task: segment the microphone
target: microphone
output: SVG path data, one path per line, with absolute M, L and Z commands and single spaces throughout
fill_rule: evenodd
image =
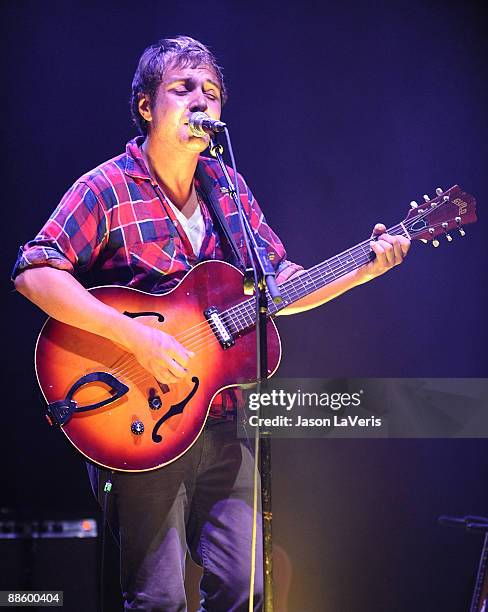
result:
M 222 131 L 226 128 L 226 124 L 220 121 L 212 119 L 206 114 L 202 112 L 195 112 L 190 115 L 188 124 L 190 131 L 193 136 L 201 138 L 211 132 L 218 132 Z

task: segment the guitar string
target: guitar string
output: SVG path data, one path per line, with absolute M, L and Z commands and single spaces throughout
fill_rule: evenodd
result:
M 301 275 L 292 281 L 288 281 L 279 286 L 284 291 L 290 290 L 300 297 L 294 299 L 296 300 L 308 294 L 308 287 L 304 285 L 304 281 L 308 283 L 317 281 L 317 271 L 319 275 L 318 281 L 323 278 L 323 271 L 325 267 L 329 268 L 329 272 L 334 276 L 337 271 L 343 268 L 343 274 L 351 270 L 345 270 L 340 258 L 345 255 L 351 255 L 353 261 L 357 264 L 354 254 L 358 252 L 367 255 L 367 259 L 359 263 L 357 267 L 368 262 L 369 256 L 371 249 L 369 246 L 370 238 L 357 245 L 324 262 L 318 264 Z M 409 221 L 405 221 L 387 230 L 391 235 L 398 235 L 407 233 L 407 237 L 412 238 L 406 228 L 410 228 L 420 219 L 430 214 L 435 209 L 429 208 L 414 219 Z M 244 313 L 245 317 L 249 315 L 248 311 L 249 301 L 245 301 L 238 305 L 231 308 L 239 315 Z M 307 292 L 301 295 L 293 283 L 300 282 Z M 435 208 L 438 210 L 445 202 L 445 200 Z M 441 225 L 439 222 L 431 227 L 437 227 Z M 224 315 L 229 311 L 224 311 L 220 314 Z M 322 283 L 316 289 L 324 285 Z
M 201 348 L 205 346 L 208 339 L 213 339 L 217 340 L 214 332 L 217 331 L 217 325 L 210 321 L 205 321 L 193 327 L 198 328 L 204 326 L 203 334 L 198 332 L 193 331 L 186 340 L 186 348 L 190 350 L 198 352 Z M 250 325 L 246 318 L 249 317 L 251 325 L 254 325 L 254 319 L 250 314 L 247 307 L 252 304 L 253 300 L 245 300 L 244 305 L 239 305 L 238 311 L 235 316 L 228 310 L 221 313 L 222 316 L 230 319 L 237 331 L 241 331 Z M 112 367 L 114 375 L 124 375 L 130 372 L 127 367 L 132 367 L 134 361 L 138 362 L 132 355 L 127 354 L 121 363 L 120 358 L 114 363 Z M 188 329 L 174 337 L 181 341 L 184 335 L 188 333 Z M 244 312 L 244 325 L 240 330 L 238 323 L 242 323 L 242 315 Z
M 238 331 L 244 329 L 249 323 L 254 324 L 253 320 L 247 322 L 247 318 L 250 318 L 249 309 L 250 305 L 254 310 L 253 297 L 235 305 L 219 313 L 222 317 L 226 317 L 234 324 Z M 183 331 L 174 337 L 183 344 L 193 340 L 195 335 L 199 334 L 199 328 L 211 326 L 212 330 L 218 329 L 211 320 L 205 320 Z M 282 291 L 294 291 L 298 298 L 302 297 L 292 283 L 292 281 L 285 281 L 280 287 Z M 308 274 L 312 278 L 314 274 L 317 280 L 316 270 L 309 269 Z M 343 264 L 339 263 L 339 265 L 335 265 L 333 272 L 343 268 Z M 243 315 L 244 321 L 244 326 L 239 330 L 239 323 L 243 323 L 241 315 Z M 303 281 L 299 281 L 302 283 L 302 288 L 304 288 Z M 293 281 L 301 280 L 298 278 Z
M 328 282 L 327 275 L 336 278 L 336 272 L 342 268 L 341 272 L 339 277 L 367 263 L 371 250 L 369 246 L 370 240 L 366 240 L 330 259 L 317 265 L 291 281 L 286 281 L 280 287 L 288 293 L 294 292 L 297 297 L 292 301 L 308 295 L 308 287 L 304 284 L 304 280 L 315 283 L 315 279 Z M 197 353 L 207 346 L 209 340 L 217 341 L 215 334 L 216 325 L 211 321 L 207 320 L 199 323 L 175 336 L 175 338 L 187 343 L 191 341 L 196 344 L 186 345 L 190 350 Z M 250 298 L 218 314 L 230 319 L 237 331 L 241 331 L 255 324 L 254 317 L 255 313 L 249 310 L 249 306 L 255 307 L 255 298 Z M 116 375 L 127 375 L 131 370 L 124 370 L 132 360 L 138 363 L 135 357 L 129 355 L 129 359 L 119 364 L 120 369 Z M 394 235 L 405 233 L 401 223 L 387 230 Z M 434 209 L 428 209 L 413 221 L 404 223 L 409 227 L 429 213 Z M 353 265 L 349 266 L 350 261 L 346 261 L 346 266 L 342 263 L 340 257 L 345 254 L 350 255 Z M 300 289 L 295 281 L 299 282 L 306 291 L 301 295 Z M 244 315 L 244 322 L 242 330 L 238 329 L 238 323 L 242 323 L 242 315 Z M 359 264 L 354 256 L 361 249 Z M 205 330 L 203 335 L 199 333 L 199 329 L 203 326 Z M 329 268 L 329 272 L 323 273 L 324 267 Z M 366 258 L 363 262 L 361 258 L 366 254 Z M 322 283 L 319 287 L 324 286 Z
M 194 326 L 194 329 L 205 325 L 205 330 L 202 334 L 193 332 L 189 339 L 192 343 L 186 345 L 186 348 L 194 352 L 200 352 L 208 343 L 209 339 L 217 341 L 214 331 L 216 327 L 208 321 L 204 321 Z M 231 311 L 236 310 L 235 307 L 222 312 L 221 315 L 223 316 L 227 315 L 227 318 L 231 317 L 233 323 L 235 324 L 236 320 L 241 323 L 243 318 L 239 319 L 238 316 L 244 314 L 251 319 L 251 326 L 255 324 L 254 319 L 254 311 L 251 316 L 249 310 L 249 306 L 255 307 L 255 298 L 251 298 L 238 305 L 237 310 L 237 318 L 233 315 Z M 335 273 L 342 267 L 342 275 L 356 268 L 357 264 L 356 260 L 352 257 L 352 265 L 345 265 L 339 262 L 339 266 L 335 266 L 335 270 L 331 270 L 326 274 L 336 277 Z M 119 376 L 129 374 L 130 370 L 125 369 L 132 360 L 138 363 L 136 359 L 129 355 L 128 362 L 123 365 L 119 364 L 122 369 L 120 369 L 114 373 Z M 294 287 L 292 281 L 286 281 L 281 287 L 284 289 L 293 290 L 300 298 L 300 288 Z M 320 271 L 318 267 L 309 274 L 312 278 L 323 280 L 324 276 Z M 297 277 L 294 281 L 299 281 L 302 285 L 302 289 L 307 289 L 300 277 Z M 181 337 L 190 330 L 186 330 L 176 336 L 177 339 Z M 249 324 L 246 319 L 243 329 L 249 328 Z M 238 329 L 237 325 L 235 325 L 238 331 L 243 331 Z M 364 245 L 359 245 L 364 249 Z M 330 264 L 326 266 L 330 268 Z M 303 295 L 307 295 L 307 293 L 303 293 Z
M 151 383 L 155 378 L 138 362 L 134 356 L 134 359 L 137 368 L 133 368 L 130 372 L 125 373 L 130 376 L 132 384 L 139 384 L 143 382 L 147 379 L 151 380 Z M 213 337 L 213 343 L 215 348 L 217 348 L 221 345 L 218 342 L 217 338 Z M 196 352 L 197 354 L 207 347 L 209 343 L 206 343 L 206 345 L 199 348 Z
M 346 270 L 340 260 L 341 256 L 345 254 L 351 255 L 355 265 L 357 263 L 354 257 L 354 252 L 360 249 L 364 252 L 366 248 L 368 257 L 371 252 L 370 247 L 368 250 L 370 240 L 366 240 L 354 247 L 344 251 L 333 258 L 317 265 L 304 273 L 304 280 L 299 277 L 292 280 L 296 281 L 299 280 L 302 285 L 302 289 L 308 289 L 303 280 L 315 283 L 318 271 L 320 281 L 323 276 L 322 270 L 326 265 L 329 269 L 329 271 L 334 277 L 336 271 L 343 267 L 343 274 L 351 270 Z M 255 307 L 249 299 L 239 304 L 235 305 L 220 313 L 222 317 L 227 316 L 238 330 L 236 331 L 241 331 L 250 325 L 254 325 L 254 319 L 249 312 L 249 306 Z M 187 343 L 194 339 L 199 333 L 199 328 L 205 327 L 206 328 L 210 327 L 212 332 L 216 331 L 213 322 L 207 320 L 199 323 L 175 336 L 176 339 L 182 343 Z M 417 222 L 430 214 L 435 208 L 428 208 L 413 220 L 402 222 L 386 230 L 393 235 L 403 234 L 406 229 L 406 225 L 410 228 Z M 282 291 L 288 292 L 292 291 L 296 296 L 293 301 L 307 295 L 307 293 L 301 295 L 298 289 L 294 286 L 292 281 L 286 281 L 281 286 Z M 241 315 L 244 315 L 244 324 L 241 330 L 239 328 L 238 323 L 242 323 Z M 437 211 L 447 200 L 442 200 L 440 205 L 436 206 Z M 367 263 L 367 260 L 359 263 L 358 267 Z M 248 317 L 251 321 L 246 321 Z M 331 264 L 335 265 L 334 269 Z M 319 288 L 324 285 L 319 285 Z
M 331 259 L 330 263 L 324 262 L 322 263 L 328 263 L 328 267 L 335 271 L 339 270 L 343 265 L 338 258 L 345 254 L 350 254 L 354 261 L 354 251 L 360 249 L 364 250 L 369 241 L 365 241 L 348 250 L 347 250 Z M 234 305 L 228 309 L 221 312 L 219 314 L 223 315 L 227 314 L 231 316 L 234 322 L 235 318 L 234 312 L 237 316 L 241 314 L 247 315 L 247 300 L 238 304 Z M 174 337 L 182 342 L 189 341 L 191 338 L 194 332 L 197 332 L 199 327 L 206 326 L 211 322 L 203 321 L 196 325 L 185 330 Z M 284 289 L 294 289 L 292 285 L 288 286 L 289 280 L 279 286 Z M 312 268 L 306 272 L 312 274 L 318 270 Z M 335 269 L 331 268 L 331 264 L 335 266 Z M 334 262 L 333 259 L 338 259 L 338 262 Z M 368 255 L 371 251 L 369 248 Z M 400 227 L 401 234 L 403 233 Z
M 307 283 L 311 281 L 315 284 L 314 280 L 325 280 L 322 270 L 326 265 L 329 270 L 326 274 L 326 277 L 331 275 L 335 278 L 336 272 L 340 270 L 342 274 L 346 273 L 360 265 L 367 262 L 371 249 L 367 248 L 368 240 L 344 252 L 352 257 L 347 261 L 345 266 L 340 260 L 340 257 L 343 253 L 335 257 L 336 261 L 332 269 L 331 262 L 323 262 L 307 272 Z M 182 339 L 187 335 L 187 346 L 190 350 L 198 352 L 206 346 L 208 339 L 216 340 L 214 332 L 216 327 L 211 321 L 204 321 L 175 336 L 178 339 Z M 254 326 L 254 313 L 249 313 L 249 306 L 255 307 L 255 299 L 252 298 L 220 313 L 224 318 L 225 314 L 229 318 L 239 332 L 238 323 L 242 323 L 242 314 L 244 314 L 244 324 L 242 329 L 249 327 L 249 323 Z M 306 293 L 301 294 L 300 288 L 295 286 L 292 281 L 287 281 L 281 286 L 288 293 L 288 297 L 292 297 L 289 293 L 294 292 L 297 299 L 308 294 L 308 288 L 300 276 L 292 280 L 297 281 L 302 285 L 301 290 L 305 289 Z M 130 370 L 124 369 L 132 362 L 137 360 L 129 355 L 128 360 L 119 364 L 119 370 L 114 373 L 118 376 L 127 374 Z M 366 259 L 358 264 L 353 252 L 357 253 L 361 248 L 360 256 L 368 255 Z M 205 326 L 206 330 L 203 335 L 198 333 L 198 327 Z M 250 322 L 246 321 L 249 317 Z M 188 344 L 190 341 L 194 344 Z
M 365 246 L 370 242 L 366 241 L 354 248 L 362 250 L 361 256 L 366 256 L 365 261 L 358 264 L 353 255 L 346 265 L 339 262 L 332 270 L 329 262 L 323 262 L 309 271 L 311 278 L 315 277 L 315 280 L 323 280 L 329 276 L 337 279 L 336 272 L 341 270 L 341 275 L 347 273 L 368 261 L 371 250 Z M 187 345 L 188 348 L 197 354 L 209 346 L 209 340 L 217 348 L 219 344 L 210 321 L 205 321 L 193 327 L 207 326 L 203 334 L 198 334 L 191 339 L 194 344 Z M 133 360 L 137 364 L 135 371 L 134 369 L 118 373 L 118 375 L 129 374 L 133 376 L 132 384 L 139 384 L 143 382 L 147 379 L 153 381 L 154 377 L 141 366 L 133 356 Z M 309 293 L 300 276 L 291 281 L 287 281 L 280 286 L 281 289 L 292 289 L 300 298 Z M 237 305 L 237 309 L 239 314 L 244 310 L 246 316 L 250 317 L 252 327 L 255 323 L 254 316 L 255 298 L 251 298 Z M 300 288 L 295 287 L 293 281 L 299 281 L 306 292 L 300 295 Z M 235 307 L 229 309 L 220 313 L 223 317 L 230 314 Z M 326 265 L 329 270 L 324 277 L 322 270 Z M 180 338 L 190 330 L 186 330 L 174 338 Z M 244 329 L 250 327 L 246 319 Z M 135 377 L 143 375 L 141 379 Z M 252 306 L 251 313 L 248 307 Z
M 304 276 L 307 275 L 308 279 L 313 281 L 317 279 L 317 271 L 321 277 L 322 275 L 318 267 L 327 265 L 327 266 L 333 274 L 342 268 L 344 271 L 344 264 L 341 263 L 340 257 L 344 255 L 350 255 L 354 263 L 358 264 L 354 257 L 354 253 L 362 249 L 364 255 L 364 249 L 367 249 L 368 258 L 371 251 L 369 244 L 370 240 L 366 240 L 352 248 L 341 253 L 327 261 L 317 265 L 304 272 Z M 238 316 L 244 313 L 244 317 L 248 316 L 248 312 L 249 300 L 246 300 L 219 313 L 223 316 L 227 314 L 234 318 L 233 313 Z M 206 325 L 206 320 L 184 331 L 174 337 L 183 343 L 191 338 L 192 332 L 187 338 L 185 335 L 203 325 Z M 302 277 L 298 277 L 291 281 L 287 281 L 279 286 L 281 290 L 294 290 L 297 295 L 299 295 L 296 289 L 293 285 L 294 280 L 302 282 L 302 288 L 305 288 Z M 400 223 L 399 225 L 392 227 L 389 231 L 397 230 L 403 234 L 403 230 Z M 364 265 L 368 260 L 366 259 L 357 266 Z M 305 294 L 298 297 L 304 297 Z
M 286 281 L 280 285 L 281 291 L 288 294 L 288 298 L 294 301 L 303 297 L 309 293 L 308 285 L 312 282 L 316 287 L 316 281 L 320 281 L 324 280 L 324 275 L 319 265 L 305 272 L 301 275 L 290 281 Z M 339 259 L 340 255 L 337 258 L 338 262 L 322 262 L 322 269 L 325 265 L 329 269 L 325 276 L 337 277 L 337 271 L 341 275 L 367 263 L 371 250 L 369 248 L 365 254 L 366 242 L 344 252 L 351 256 L 344 265 Z M 255 298 L 251 298 L 218 313 L 224 318 L 227 317 L 234 324 L 238 331 L 246 328 L 249 324 L 254 325 L 254 318 L 250 313 L 254 314 L 255 306 Z M 195 334 L 194 330 L 208 322 L 205 321 L 175 336 L 181 342 L 192 340 Z M 362 259 L 359 264 L 354 254 L 354 250 Z M 239 329 L 238 323 L 244 323 L 243 327 Z M 317 288 L 323 286 L 322 282 Z M 326 284 L 330 280 L 326 278 Z M 353 263 L 352 267 L 348 264 Z M 189 336 L 187 332 L 191 332 Z M 297 286 L 299 283 L 301 287 Z
M 333 275 L 341 268 L 344 270 L 344 265 L 340 262 L 340 257 L 345 254 L 350 255 L 355 263 L 354 252 L 360 249 L 364 252 L 367 247 L 367 256 L 371 252 L 368 239 L 352 248 L 341 253 L 327 262 L 323 262 L 307 271 L 307 278 L 308 282 L 317 280 L 317 272 L 321 275 L 319 267 L 325 265 L 329 268 Z M 250 304 L 248 299 L 238 304 L 234 305 L 228 309 L 218 314 L 231 319 L 238 331 L 240 331 L 238 324 L 242 322 L 239 316 L 244 315 L 244 322 L 243 329 L 254 322 L 248 312 Z M 182 343 L 187 343 L 195 337 L 199 332 L 199 328 L 210 326 L 214 332 L 215 327 L 211 321 L 205 320 L 183 331 L 174 337 Z M 298 299 L 301 297 L 299 291 L 294 287 L 292 282 L 286 281 L 280 286 L 282 290 L 294 292 Z M 403 233 L 402 223 L 387 230 L 392 234 L 397 231 Z M 302 288 L 306 288 L 301 278 L 292 280 L 301 280 Z M 359 264 L 367 263 L 367 260 Z M 252 319 L 247 322 L 247 318 Z

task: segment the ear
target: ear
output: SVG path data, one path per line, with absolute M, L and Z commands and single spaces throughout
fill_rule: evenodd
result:
M 148 96 L 144 93 L 140 93 L 138 101 L 138 108 L 139 112 L 143 119 L 144 119 L 148 122 L 152 121 L 151 104 Z

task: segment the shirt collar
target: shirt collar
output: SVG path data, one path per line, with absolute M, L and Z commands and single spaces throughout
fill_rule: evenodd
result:
M 144 136 L 138 136 L 128 142 L 126 146 L 126 154 L 125 173 L 134 178 L 138 178 L 153 181 L 141 152 L 140 147 L 144 141 Z
M 151 181 L 152 184 L 155 185 L 154 181 L 148 169 L 140 148 L 140 147 L 144 141 L 144 136 L 137 136 L 128 142 L 126 146 L 126 154 L 125 173 L 134 178 L 138 178 Z M 205 172 L 204 166 L 206 161 L 204 157 L 200 156 L 197 168 L 202 165 L 202 171 Z M 199 180 L 198 176 L 195 176 L 195 184 L 197 188 L 200 188 L 201 181 Z M 214 177 L 209 176 L 214 187 L 218 184 L 218 180 Z

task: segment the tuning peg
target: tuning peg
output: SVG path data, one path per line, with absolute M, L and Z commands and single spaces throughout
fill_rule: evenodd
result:
M 464 237 L 466 234 L 465 230 L 462 228 L 461 223 L 461 217 L 457 216 L 455 219 L 456 222 L 458 227 L 457 228 L 461 236 Z
M 420 238 L 420 241 L 425 244 L 427 244 L 429 241 L 426 239 Z
M 430 201 L 430 197 L 426 194 L 424 194 L 423 197 L 425 201 L 425 202 L 429 202 Z
M 451 242 L 452 240 L 452 236 L 447 232 L 448 228 L 448 224 L 447 222 L 443 222 L 442 224 L 443 230 L 444 228 L 446 238 L 448 242 Z
M 443 191 L 443 189 L 439 187 L 435 190 L 437 196 L 438 196 L 442 195 Z
M 412 201 L 410 202 L 410 206 L 413 210 L 414 209 L 418 208 L 418 203 L 416 201 Z
M 432 236 L 432 243 L 434 247 L 438 247 L 439 245 L 439 240 L 436 238 L 434 238 L 435 231 L 433 228 L 429 228 L 429 232 Z

